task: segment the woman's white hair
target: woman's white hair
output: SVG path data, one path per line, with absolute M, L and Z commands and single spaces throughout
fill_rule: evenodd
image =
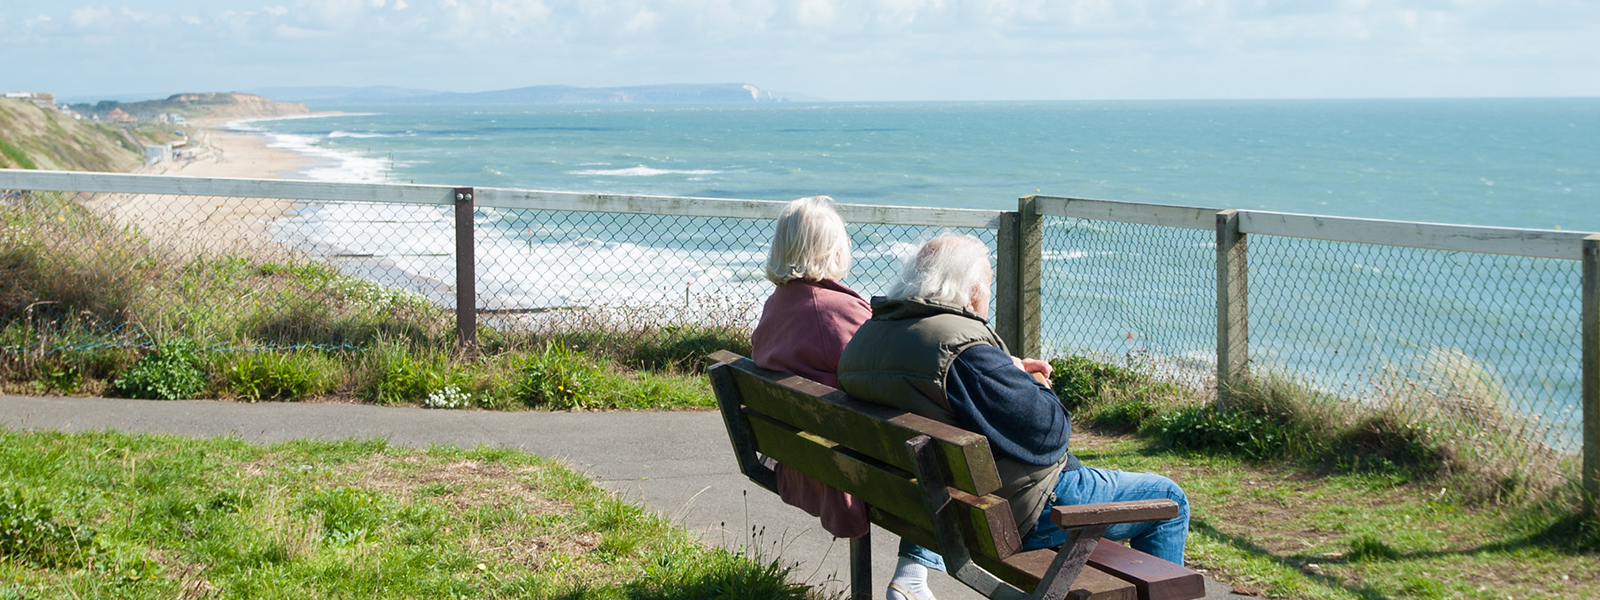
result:
M 838 280 L 848 275 L 850 268 L 850 242 L 843 219 L 833 208 L 833 199 L 827 196 L 812 196 L 791 201 L 783 210 L 777 219 L 774 234 L 765 269 L 767 279 L 779 285 L 796 280 L 817 281 L 827 279 Z
M 957 306 L 967 306 L 975 292 L 986 294 L 991 272 L 988 246 L 974 235 L 946 233 L 932 239 L 923 244 L 915 255 L 907 258 L 902 267 L 899 279 L 888 292 L 889 299 L 897 299 L 914 297 L 934 300 Z

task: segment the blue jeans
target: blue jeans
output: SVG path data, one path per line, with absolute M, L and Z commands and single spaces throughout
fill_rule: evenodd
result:
M 1022 550 L 1056 547 L 1066 542 L 1067 533 L 1056 526 L 1048 517 L 1051 506 L 1168 498 L 1177 502 L 1180 510 L 1178 516 L 1168 520 L 1118 524 L 1108 527 L 1103 537 L 1118 541 L 1128 540 L 1133 548 L 1181 566 L 1188 531 L 1189 507 L 1185 494 L 1178 485 L 1166 477 L 1149 473 L 1135 473 L 1089 467 L 1082 467 L 1076 470 L 1063 472 L 1057 482 L 1052 500 L 1045 508 L 1032 531 L 1022 541 Z M 932 550 L 901 540 L 899 555 L 916 561 L 931 569 L 947 571 L 942 557 Z

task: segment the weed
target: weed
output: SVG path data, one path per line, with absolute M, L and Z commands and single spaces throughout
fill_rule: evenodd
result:
M 387 405 L 416 402 L 422 401 L 430 394 L 448 384 L 450 376 L 447 369 L 436 360 L 421 360 L 406 346 L 394 343 L 384 343 L 364 357 L 369 366 L 366 378 L 357 389 L 357 396 L 366 401 Z
M 197 348 L 193 342 L 184 338 L 174 338 L 158 344 L 152 353 L 146 355 L 116 379 L 109 391 L 122 397 L 140 399 L 157 399 L 170 400 L 196 397 L 204 388 L 207 380 Z
M 599 384 L 603 377 L 599 369 L 588 361 L 582 353 L 572 350 L 561 344 L 547 346 L 542 352 L 528 357 L 521 367 L 522 379 L 515 384 L 514 397 L 528 407 L 561 410 L 581 409 L 594 404 L 595 396 L 603 389 Z
M 266 352 L 242 354 L 222 370 L 228 388 L 248 401 L 270 400 L 294 401 L 328 391 L 337 376 L 338 365 L 312 351 L 298 351 L 288 353 Z
M 48 504 L 36 496 L 6 486 L 0 488 L 0 561 L 13 560 L 48 568 L 82 566 L 86 554 L 92 554 L 95 547 L 94 531 L 83 528 L 77 528 L 62 524 Z

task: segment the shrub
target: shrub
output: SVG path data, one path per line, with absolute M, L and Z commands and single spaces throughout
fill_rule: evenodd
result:
M 1124 368 L 1095 361 L 1079 355 L 1049 360 L 1053 370 L 1051 378 L 1052 388 L 1062 403 L 1070 411 L 1078 410 L 1097 399 L 1107 391 L 1107 386 L 1116 383 L 1126 383 L 1141 379 L 1137 374 Z
M 520 369 L 522 377 L 514 386 L 513 396 L 529 408 L 547 408 L 559 410 L 581 409 L 595 404 L 593 396 L 600 390 L 596 382 L 602 378 L 600 370 L 589 362 L 583 354 L 569 349 L 564 344 L 555 344 L 546 347 L 542 352 L 530 356 Z
M 1223 411 L 1207 406 L 1192 406 L 1179 409 L 1162 416 L 1155 426 L 1160 440 L 1171 448 L 1208 451 L 1239 455 L 1254 459 L 1261 459 L 1280 454 L 1285 440 L 1281 425 L 1263 416 L 1234 411 Z
M 0 561 L 13 560 L 47 568 L 80 566 L 84 562 L 85 554 L 92 554 L 95 549 L 95 536 L 93 531 L 83 528 L 74 528 L 61 523 L 50 507 L 38 498 L 24 494 L 13 488 L 0 488 Z
M 207 380 L 197 348 L 193 342 L 184 338 L 176 338 L 157 344 L 154 351 L 144 356 L 115 380 L 109 391 L 113 394 L 128 398 L 169 400 L 195 397 L 204 389 Z
M 418 360 L 407 347 L 391 344 L 385 344 L 368 353 L 370 364 L 368 378 L 357 388 L 357 396 L 366 401 L 387 405 L 422 401 L 431 393 L 445 386 L 450 381 L 447 369 L 433 361 Z
M 242 355 L 223 369 L 228 387 L 242 398 L 250 401 L 267 400 L 296 401 L 315 394 L 324 393 L 331 388 L 338 366 L 318 355 L 308 352 L 280 353 L 264 352 Z

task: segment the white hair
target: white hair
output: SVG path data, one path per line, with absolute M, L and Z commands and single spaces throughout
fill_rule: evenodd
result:
M 894 299 L 915 297 L 929 299 L 958 306 L 968 306 L 975 293 L 986 294 L 991 272 L 988 246 L 974 235 L 947 233 L 936 237 L 923 244 L 915 255 L 908 257 L 903 264 L 899 279 L 889 290 L 888 297 Z
M 838 280 L 848 275 L 850 268 L 850 242 L 843 219 L 833 208 L 833 199 L 827 196 L 813 196 L 794 200 L 785 207 L 777 219 L 773 238 L 765 268 L 766 278 L 779 285 L 795 280 L 817 281 L 827 279 Z

